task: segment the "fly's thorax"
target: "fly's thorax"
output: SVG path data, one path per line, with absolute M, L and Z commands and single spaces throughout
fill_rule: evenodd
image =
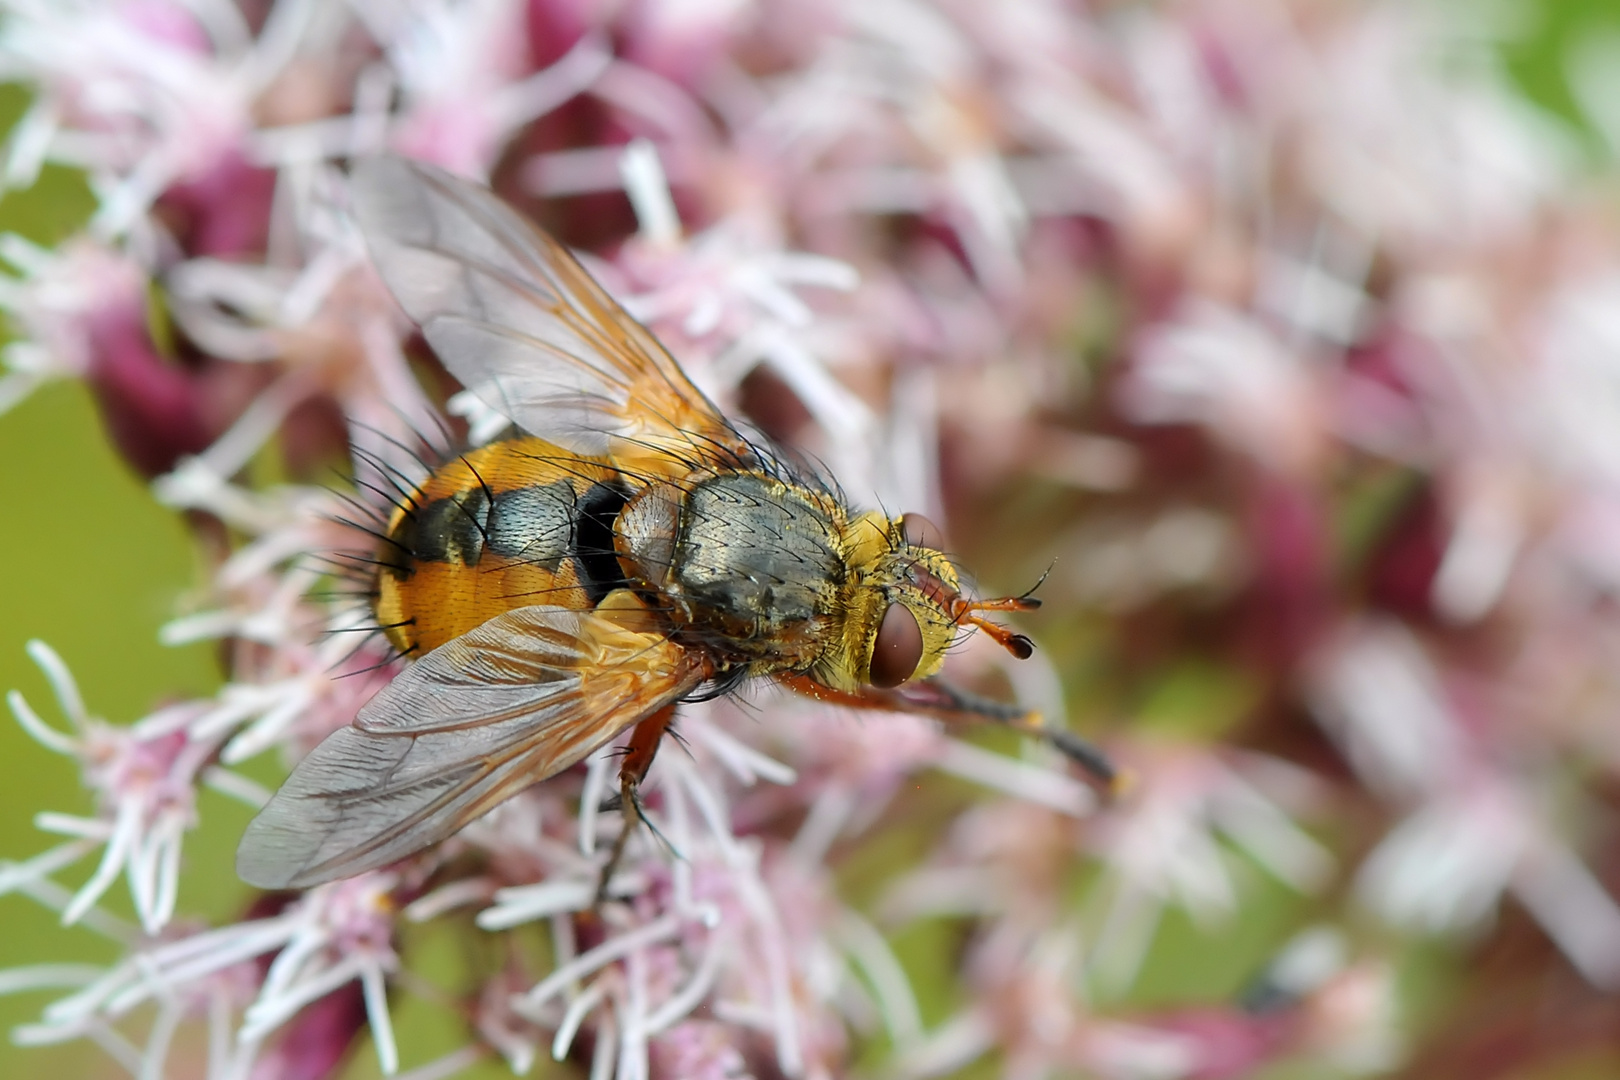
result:
M 626 573 L 664 595 L 683 620 L 733 646 L 743 655 L 796 663 L 814 630 L 832 617 L 847 570 L 842 544 L 843 508 L 827 494 L 756 472 L 699 474 L 676 484 L 657 485 L 633 497 L 619 517 L 617 544 Z

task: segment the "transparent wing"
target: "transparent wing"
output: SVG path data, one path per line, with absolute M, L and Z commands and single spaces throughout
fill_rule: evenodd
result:
M 334 733 L 305 758 L 246 830 L 237 855 L 237 874 L 249 884 L 269 889 L 306 887 L 384 866 L 447 837 L 518 791 L 575 763 L 624 729 L 692 690 L 710 673 L 704 659 L 657 634 L 632 632 L 602 614 L 539 606 L 510 611 L 427 654 L 403 671 L 361 711 L 354 724 Z
M 682 460 L 749 459 L 753 449 L 700 392 L 651 333 L 629 316 L 564 248 L 487 189 L 425 164 L 384 156 L 357 162 L 351 172 L 354 208 L 380 274 L 448 369 L 471 391 L 526 430 L 578 453 L 599 456 L 649 450 Z

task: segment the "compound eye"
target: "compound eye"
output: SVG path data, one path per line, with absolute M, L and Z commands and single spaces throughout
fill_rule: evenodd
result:
M 915 513 L 907 513 L 901 516 L 902 531 L 906 542 L 912 546 L 938 551 L 944 551 L 944 543 L 942 531 L 926 516 Z
M 878 631 L 869 670 L 871 685 L 885 689 L 899 686 L 912 676 L 921 660 L 923 651 L 923 639 L 916 617 L 903 603 L 893 603 L 886 610 Z

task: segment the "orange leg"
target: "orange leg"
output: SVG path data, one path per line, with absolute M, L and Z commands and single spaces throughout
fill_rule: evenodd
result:
M 637 724 L 632 732 L 620 770 L 620 811 L 624 818 L 623 825 L 600 877 L 595 901 L 598 905 L 606 899 L 611 879 L 623 855 L 629 838 L 638 822 L 646 822 L 638 790 L 652 764 L 663 736 L 675 716 L 675 705 L 671 704 L 659 710 Z
M 928 716 L 948 724 L 991 723 L 1002 725 L 1049 743 L 1077 764 L 1104 796 L 1119 795 L 1126 779 L 1099 748 L 1078 736 L 1045 723 L 1039 713 L 962 691 L 939 679 L 928 679 L 908 687 L 908 693 L 869 687 L 853 693 L 831 689 L 806 676 L 777 676 L 775 680 L 785 687 L 823 702 L 857 708 L 904 712 Z

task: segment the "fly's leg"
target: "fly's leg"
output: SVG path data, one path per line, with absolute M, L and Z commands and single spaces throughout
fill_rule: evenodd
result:
M 994 723 L 1048 743 L 1074 762 L 1101 793 L 1110 798 L 1121 794 L 1129 785 L 1130 775 L 1118 769 L 1099 747 L 1073 733 L 1046 723 L 1039 713 L 967 692 L 939 679 L 927 679 L 909 688 L 907 693 L 868 687 L 855 693 L 834 690 L 803 676 L 784 676 L 777 680 L 791 689 L 821 701 L 852 707 L 904 712 L 928 716 L 948 724 Z
M 609 885 L 626 848 L 629 839 L 638 823 L 645 823 L 656 835 L 657 831 L 646 817 L 638 789 L 654 760 L 663 735 L 673 720 L 675 709 L 673 704 L 661 709 L 637 724 L 633 730 L 621 765 L 618 803 L 623 819 L 622 827 L 613 844 L 608 860 L 601 873 L 594 902 L 597 906 L 608 898 Z
M 945 709 L 930 708 L 918 710 L 947 722 L 964 719 L 997 723 L 1052 745 L 1082 769 L 1093 783 L 1106 794 L 1116 795 L 1121 792 L 1126 778 L 1098 746 L 1076 734 L 1046 723 L 1039 713 L 976 695 L 936 679 L 927 681 L 927 685 L 949 703 Z

